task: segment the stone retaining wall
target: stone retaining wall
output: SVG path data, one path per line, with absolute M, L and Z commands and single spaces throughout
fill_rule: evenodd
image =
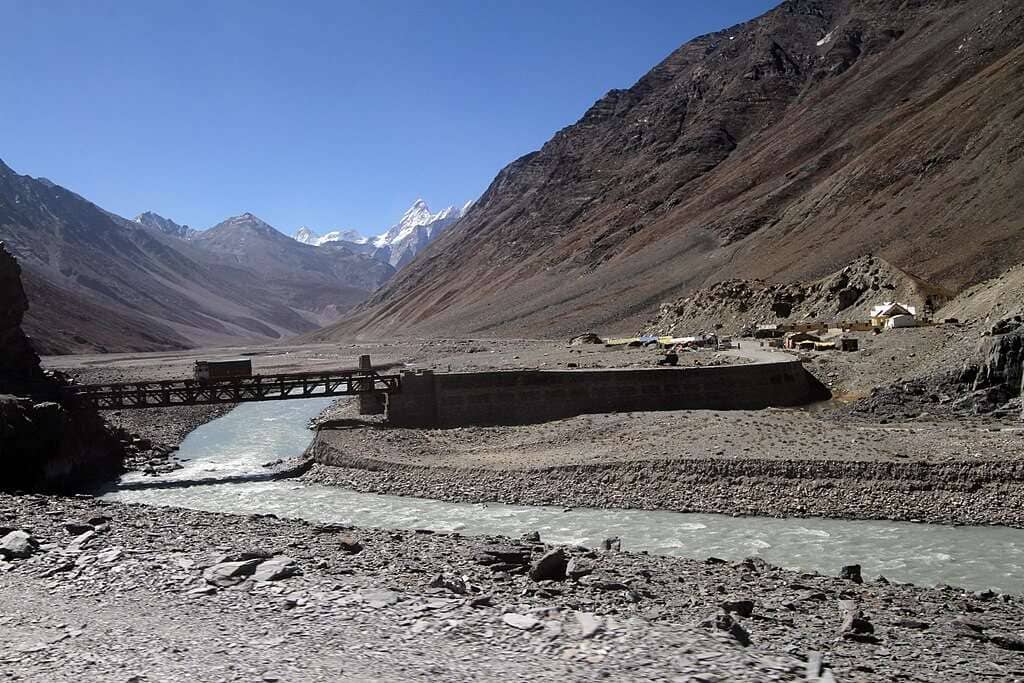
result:
M 386 412 L 389 424 L 402 427 L 451 427 L 468 425 L 537 423 L 584 414 L 639 411 L 704 409 L 721 410 L 755 409 L 797 406 L 828 398 L 828 390 L 804 369 L 798 360 L 773 363 L 697 368 L 674 368 L 631 370 L 503 371 L 468 373 L 435 374 L 429 371 L 403 374 L 400 391 L 388 395 Z

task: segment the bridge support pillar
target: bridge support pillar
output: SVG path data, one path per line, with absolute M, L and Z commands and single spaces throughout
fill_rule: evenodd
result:
M 385 394 L 378 392 L 371 393 L 359 393 L 358 398 L 359 415 L 376 415 L 385 413 Z M 369 355 L 361 355 L 359 359 L 359 369 L 365 371 L 372 370 L 372 363 Z M 361 388 L 368 389 L 373 389 L 373 380 L 363 380 Z

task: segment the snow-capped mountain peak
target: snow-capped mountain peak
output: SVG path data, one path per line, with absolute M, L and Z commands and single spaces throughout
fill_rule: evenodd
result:
M 472 204 L 472 201 L 462 207 L 450 206 L 433 214 L 425 200 L 418 198 L 402 216 L 398 223 L 374 237 L 366 237 L 354 230 L 336 230 L 320 236 L 314 231 L 306 227 L 300 227 L 293 237 L 300 242 L 316 246 L 320 246 L 334 242 L 343 242 L 362 246 L 371 251 L 376 258 L 388 262 L 395 267 L 400 267 L 409 261 L 430 242 L 445 229 L 456 222 Z
M 299 228 L 293 236 L 295 240 L 301 243 L 315 246 L 319 245 L 320 236 L 315 232 L 304 226 Z
M 296 241 L 313 246 L 319 246 L 331 242 L 346 242 L 358 245 L 364 245 L 370 242 L 370 238 L 363 235 L 357 231 L 349 229 L 335 230 L 327 233 L 321 236 L 310 228 L 304 226 L 299 228 L 293 236 Z

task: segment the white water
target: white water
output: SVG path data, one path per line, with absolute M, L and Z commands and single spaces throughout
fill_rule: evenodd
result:
M 313 437 L 304 425 L 334 399 L 315 399 L 243 404 L 227 415 L 196 430 L 183 443 L 179 453 L 185 469 L 157 478 L 131 474 L 104 497 L 114 500 L 233 513 L 272 513 L 279 516 L 384 528 L 428 528 L 441 531 L 516 536 L 536 529 L 547 542 L 596 546 L 604 537 L 621 536 L 624 549 L 697 558 L 741 559 L 754 554 L 783 567 L 835 574 L 843 564 L 862 563 L 866 579 L 881 574 L 892 580 L 922 584 L 943 584 L 1024 594 L 1024 531 L 1000 527 L 957 527 L 889 522 L 759 518 L 680 513 L 514 506 L 495 504 L 454 504 L 431 500 L 358 493 L 335 487 L 302 484 L 294 480 L 270 481 L 246 480 L 266 473 L 262 463 L 300 455 Z

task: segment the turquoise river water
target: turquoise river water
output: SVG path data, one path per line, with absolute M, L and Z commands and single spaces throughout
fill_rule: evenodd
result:
M 502 534 L 514 537 L 537 529 L 546 542 L 595 546 L 606 537 L 620 536 L 624 549 L 697 558 L 740 559 L 754 554 L 787 568 L 835 574 L 842 564 L 861 563 L 866 578 L 881 574 L 892 580 L 922 584 L 943 583 L 977 589 L 993 588 L 1005 592 L 1024 593 L 1024 531 L 1000 527 L 960 527 L 875 521 L 847 521 L 823 519 L 783 519 L 629 510 L 571 509 L 490 504 L 455 504 L 432 500 L 359 493 L 335 487 L 303 484 L 296 480 L 257 480 L 266 462 L 300 455 L 313 438 L 305 424 L 333 399 L 314 399 L 243 404 L 227 415 L 195 430 L 182 444 L 179 454 L 185 468 L 158 478 L 130 474 L 105 495 L 106 499 L 232 513 L 272 513 L 278 516 L 383 528 L 426 528 L 470 534 Z

